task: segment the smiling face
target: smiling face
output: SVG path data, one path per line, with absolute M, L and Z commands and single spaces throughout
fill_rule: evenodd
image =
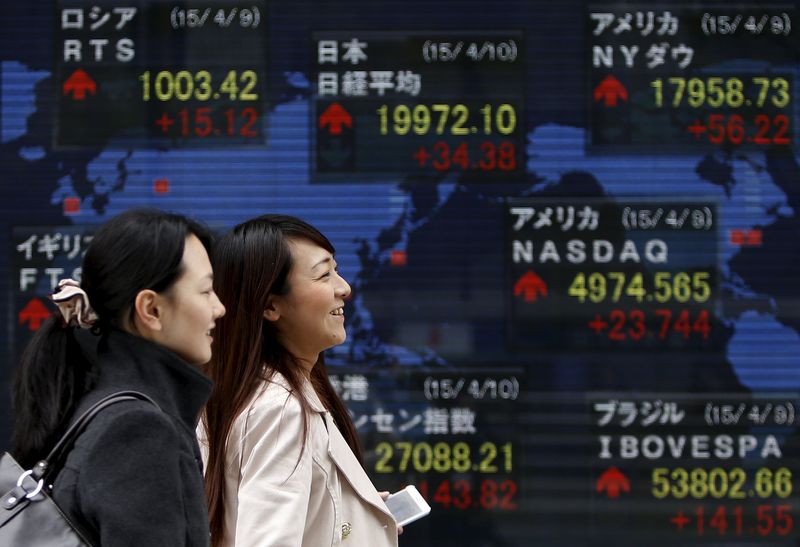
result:
M 186 240 L 181 266 L 182 273 L 178 280 L 164 293 L 157 296 L 158 312 L 160 317 L 161 329 L 153 333 L 153 341 L 173 351 L 190 364 L 200 365 L 210 361 L 212 339 L 211 332 L 215 324 L 215 320 L 224 315 L 225 309 L 212 288 L 213 276 L 212 269 L 206 249 L 195 235 L 189 235 Z
M 264 314 L 266 319 L 274 322 L 282 345 L 295 356 L 311 367 L 317 360 L 320 353 L 324 350 L 344 342 L 346 338 L 343 306 L 351 291 L 350 286 L 336 271 L 336 263 L 332 254 L 316 244 L 304 239 L 293 239 L 288 242 L 293 262 L 287 278 L 288 293 L 272 297 Z

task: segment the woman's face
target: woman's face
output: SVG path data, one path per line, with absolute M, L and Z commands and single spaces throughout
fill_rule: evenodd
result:
M 293 264 L 287 278 L 288 293 L 271 299 L 274 315 L 266 314 L 267 318 L 274 321 L 282 344 L 295 356 L 313 365 L 322 351 L 344 342 L 346 338 L 344 323 L 344 304 L 351 291 L 350 286 L 336 271 L 336 263 L 332 254 L 316 244 L 304 239 L 292 239 L 289 243 Z
M 182 263 L 182 274 L 169 290 L 161 295 L 159 310 L 162 328 L 154 337 L 154 341 L 174 352 L 190 364 L 200 365 L 210 361 L 212 339 L 211 332 L 215 325 L 215 320 L 224 315 L 225 309 L 212 288 L 213 273 L 207 252 L 198 238 L 191 234 L 186 240 Z

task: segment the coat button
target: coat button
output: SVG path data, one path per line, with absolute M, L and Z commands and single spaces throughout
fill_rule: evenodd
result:
M 344 522 L 342 525 L 342 539 L 346 539 L 350 534 L 352 530 L 352 525 L 348 522 Z

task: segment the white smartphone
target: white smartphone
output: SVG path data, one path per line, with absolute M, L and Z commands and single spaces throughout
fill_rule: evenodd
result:
M 431 508 L 421 495 L 414 485 L 408 485 L 403 489 L 388 496 L 385 502 L 390 511 L 393 515 L 399 526 L 404 526 L 421 518 L 429 514 L 431 510 Z

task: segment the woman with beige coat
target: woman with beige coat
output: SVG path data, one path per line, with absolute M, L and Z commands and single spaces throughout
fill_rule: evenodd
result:
M 297 218 L 279 215 L 267 215 L 242 223 L 219 241 L 214 254 L 215 290 L 229 312 L 217 325 L 214 356 L 206 371 L 216 384 L 197 432 L 203 449 L 212 546 L 318 547 L 333 546 L 396 547 L 398 527 L 361 465 L 361 448 L 350 416 L 328 379 L 322 351 L 345 341 L 344 304 L 351 287 L 337 273 L 333 246 L 319 231 Z

